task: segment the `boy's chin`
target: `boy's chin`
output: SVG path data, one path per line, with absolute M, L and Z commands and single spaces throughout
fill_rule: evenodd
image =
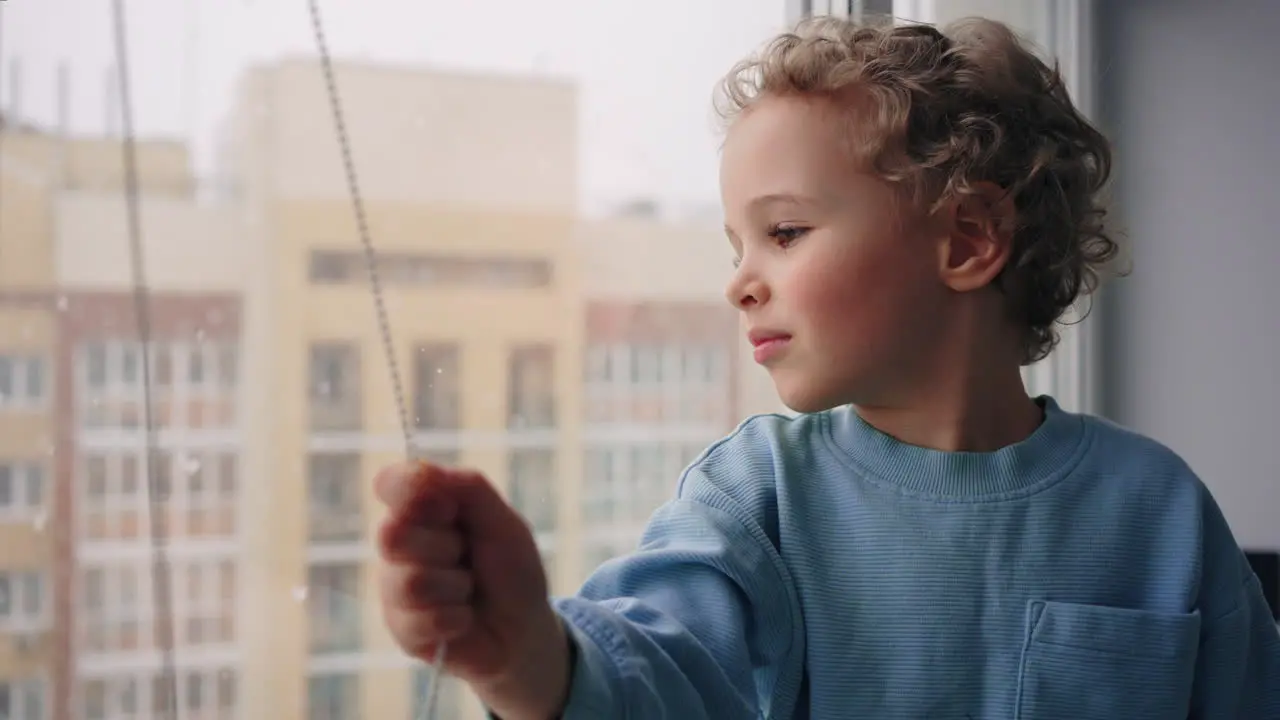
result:
M 821 412 L 848 403 L 840 394 L 823 387 L 816 383 L 802 381 L 798 378 L 786 378 L 774 377 L 775 385 L 780 399 L 787 408 L 794 412 L 803 414 Z

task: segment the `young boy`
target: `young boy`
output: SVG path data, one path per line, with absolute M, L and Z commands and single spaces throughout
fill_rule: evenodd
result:
M 1109 173 L 1109 144 L 1073 107 L 1059 78 L 998 23 L 972 20 L 941 32 L 929 27 L 863 27 L 828 19 L 806 23 L 730 74 L 722 178 L 726 230 L 739 262 L 727 293 L 784 402 L 802 415 L 752 417 L 685 470 L 674 499 L 655 514 L 637 553 L 602 566 L 576 596 L 551 602 L 531 533 L 484 479 L 472 473 L 415 465 L 388 468 L 375 481 L 389 513 L 381 534 L 385 617 L 403 649 L 428 661 L 447 642 L 446 666 L 504 720 L 567 718 L 910 718 L 1058 720 L 1280 719 L 1280 640 L 1258 584 L 1207 489 L 1178 456 L 1150 439 L 1025 394 L 1018 368 L 1049 353 L 1055 322 L 1097 280 L 1097 268 L 1115 254 L 1096 196 Z

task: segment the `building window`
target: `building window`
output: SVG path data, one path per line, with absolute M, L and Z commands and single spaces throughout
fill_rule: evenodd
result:
M 610 347 L 597 345 L 588 348 L 586 352 L 586 360 L 584 364 L 585 379 L 588 384 L 595 383 L 606 383 L 612 381 L 614 374 L 614 363 L 612 350 Z
M 361 621 L 360 566 L 355 563 L 315 565 L 308 569 L 308 590 L 307 599 L 310 623 L 310 648 L 312 653 L 356 652 L 361 648 Z
M 188 348 L 187 361 L 188 375 L 187 379 L 189 384 L 197 387 L 203 385 L 206 381 L 206 376 L 205 351 L 204 347 L 198 345 Z
M 37 462 L 22 462 L 0 461 L 0 522 L 16 520 L 26 520 L 43 509 L 46 495 L 46 479 L 43 465 Z
M 635 547 L 649 519 L 659 506 L 671 499 L 682 470 L 703 451 L 703 445 L 690 443 L 660 443 L 656 442 L 614 445 L 589 449 L 585 456 L 582 496 L 582 513 L 588 568 L 593 568 L 605 560 Z
M 236 455 L 229 453 L 200 453 L 189 451 L 180 454 L 166 465 L 180 469 L 181 480 L 176 487 L 176 502 L 170 506 L 182 521 L 172 530 L 177 534 L 193 537 L 230 536 L 236 532 L 237 489 L 238 485 Z M 121 496 L 126 497 L 125 488 L 121 487 Z
M 216 378 L 220 386 L 224 389 L 228 389 L 236 387 L 239 375 L 238 368 L 239 363 L 238 348 L 235 344 L 221 343 L 214 349 L 214 355 L 216 366 Z
M 555 427 L 555 417 L 554 348 L 548 345 L 532 345 L 515 348 L 512 352 L 509 361 L 509 412 L 508 427 L 514 429 L 537 428 L 541 429 Z
M 426 451 L 421 454 L 421 458 L 425 461 L 429 463 L 442 466 L 455 468 L 459 466 L 461 462 L 461 452 L 456 448 L 448 448 L 446 449 L 435 449 Z
M 380 253 L 377 259 L 377 270 L 380 282 L 389 286 L 455 287 L 466 286 L 500 289 L 535 289 L 550 286 L 553 276 L 552 264 L 545 259 L 499 258 L 484 258 L 397 253 Z M 367 262 L 363 254 L 357 252 L 317 251 L 311 253 L 309 274 L 313 284 L 334 285 L 368 282 Z
M 511 505 L 529 522 L 540 541 L 551 541 L 556 530 L 557 502 L 554 461 L 554 451 L 546 449 L 520 449 L 510 454 L 508 495 Z
M 633 384 L 641 385 L 658 383 L 663 379 L 662 372 L 662 347 L 636 346 L 632 348 L 631 369 L 631 380 Z
M 609 523 L 615 514 L 615 507 L 620 494 L 615 488 L 615 471 L 616 453 L 606 449 L 592 449 L 587 451 L 585 458 L 583 482 L 583 516 L 588 525 L 596 523 Z
M 42 573 L 34 571 L 11 571 L 0 571 L 0 627 L 6 634 L 38 631 L 45 627 L 48 619 L 46 579 Z
M 220 720 L 230 720 L 236 717 L 236 712 L 238 689 L 237 675 L 231 669 L 223 669 L 217 673 L 215 685 L 216 699 Z
M 44 403 L 46 392 L 45 363 L 41 358 L 32 356 L 0 354 L 0 408 L 9 407 L 20 408 L 38 406 Z
M 459 681 L 447 675 L 441 675 L 436 692 L 434 715 L 427 706 L 428 693 L 432 679 L 435 673 L 431 668 L 419 665 L 411 669 L 411 692 L 410 705 L 413 710 L 411 717 L 416 719 L 437 717 L 442 718 L 460 718 L 464 712 L 463 703 L 464 693 Z
M 182 626 L 178 630 L 181 634 L 181 641 L 190 646 L 213 644 L 225 644 L 235 641 L 234 625 L 237 594 L 236 567 L 231 559 L 223 559 L 218 561 L 189 562 L 178 567 L 174 578 L 176 586 L 184 593 L 180 607 Z
M 102 680 L 90 680 L 82 684 L 81 692 L 84 718 L 88 720 L 107 720 L 107 692 L 106 683 Z
M 314 542 L 346 542 L 357 541 L 363 536 L 363 521 L 361 505 L 361 457 L 357 454 L 313 454 L 308 459 L 309 538 Z
M 237 677 L 233 668 L 211 666 L 187 669 L 178 675 L 176 692 L 178 700 L 177 707 L 171 710 L 169 701 L 175 691 L 166 677 L 146 671 L 113 670 L 110 676 L 81 680 L 78 691 L 82 717 L 113 718 L 150 718 L 169 717 L 175 714 L 182 717 L 192 716 L 212 720 L 233 720 L 236 716 Z M 15 720 L 26 720 L 21 716 L 13 716 Z
M 676 423 L 687 426 L 713 426 L 720 433 L 732 420 L 730 413 L 734 389 L 730 374 L 729 349 L 705 344 L 679 344 L 670 343 L 629 346 L 594 345 L 586 351 L 587 381 L 584 391 L 585 417 L 589 423 L 651 424 Z
M 153 572 L 146 558 L 100 564 L 83 568 L 78 578 L 78 604 L 77 629 L 80 634 L 81 651 L 91 654 L 135 653 L 154 650 Z M 180 648 L 232 644 L 236 638 L 236 614 L 238 602 L 238 575 L 236 563 L 231 557 L 203 557 L 178 559 L 171 563 L 171 574 L 175 639 Z
M 414 423 L 419 430 L 457 430 L 460 426 L 460 404 L 459 349 L 457 345 L 440 343 L 421 346 L 415 358 Z
M 318 343 L 311 346 L 310 355 L 309 388 L 310 404 L 310 426 L 313 431 L 347 431 L 360 429 L 362 418 L 362 402 L 359 347 L 352 343 Z
M 359 709 L 359 680 L 357 674 L 327 674 L 312 676 L 308 681 L 308 692 L 307 715 L 308 720 L 347 720 L 361 716 Z
M 149 511 L 145 454 L 140 453 L 91 453 L 81 458 L 77 485 L 78 499 L 75 508 L 80 532 L 84 538 L 92 540 L 136 540 L 146 537 Z M 187 478 L 180 478 L 183 482 L 180 490 L 182 501 L 167 505 L 169 529 L 174 535 L 186 534 L 193 526 L 211 534 L 220 529 L 222 534 L 230 534 L 234 528 L 235 497 L 203 492 L 203 485 L 199 485 L 206 504 L 187 508 L 190 489 L 187 485 Z M 155 479 L 158 498 L 170 498 L 173 487 L 172 473 L 174 462 L 170 453 L 162 453 L 156 457 Z M 201 479 L 216 472 L 218 468 L 201 466 L 197 474 Z M 206 522 L 202 514 L 207 512 L 213 519 Z M 189 462 L 181 462 L 180 468 L 190 468 Z M 190 516 L 198 513 L 202 516 L 194 520 Z
M 43 680 L 35 679 L 1 679 L 0 684 L 0 718 L 7 720 L 48 720 L 47 686 Z
M 229 428 L 235 426 L 237 411 L 235 384 L 235 345 L 198 342 L 194 344 L 152 343 L 149 347 L 152 421 L 157 428 L 185 427 L 190 429 Z M 83 386 L 77 394 L 81 425 L 87 429 L 143 429 L 145 418 L 141 345 L 133 341 L 119 340 L 84 344 L 78 350 L 78 377 Z

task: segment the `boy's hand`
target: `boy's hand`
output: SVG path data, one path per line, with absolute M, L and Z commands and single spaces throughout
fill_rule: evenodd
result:
M 526 523 L 480 474 L 414 462 L 386 467 L 375 478 L 376 494 L 388 510 L 379 532 L 380 592 L 385 619 L 396 642 L 409 654 L 431 663 L 440 644 L 447 643 L 445 670 L 469 684 L 491 710 L 506 720 L 554 718 L 564 706 L 570 675 L 567 632 L 549 604 L 547 582 L 535 541 Z

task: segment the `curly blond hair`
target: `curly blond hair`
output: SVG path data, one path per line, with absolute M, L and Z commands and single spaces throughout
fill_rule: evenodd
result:
M 997 281 L 1017 322 L 1024 328 L 1023 363 L 1030 364 L 1046 357 L 1060 340 L 1055 325 L 1078 298 L 1097 289 L 1101 268 L 1116 257 L 1120 248 L 1104 228 L 1105 210 L 1099 197 L 1112 169 L 1110 143 L 1073 105 L 1057 66 L 1048 67 L 1003 23 L 977 18 L 959 21 L 941 30 L 928 25 L 861 24 L 830 17 L 807 20 L 734 67 L 720 85 L 718 108 L 726 123 L 764 96 L 817 96 L 853 105 L 851 92 L 871 103 L 859 102 L 857 130 L 849 139 L 857 159 L 885 179 L 903 186 L 915 202 L 934 208 L 958 196 L 975 193 L 974 184 L 991 181 L 1011 194 L 1016 214 L 1010 258 Z

